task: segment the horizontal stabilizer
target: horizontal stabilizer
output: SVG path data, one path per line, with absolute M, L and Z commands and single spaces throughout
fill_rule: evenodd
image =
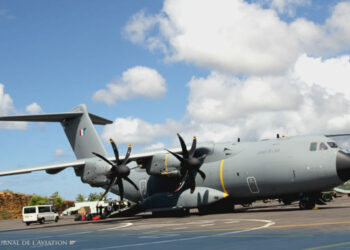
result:
M 20 121 L 39 122 L 61 122 L 65 120 L 66 119 L 78 117 L 82 115 L 84 113 L 80 112 L 68 112 L 64 113 L 56 113 L 46 114 L 28 115 L 10 116 L 0 117 L 0 121 Z M 109 120 L 90 113 L 89 112 L 89 116 L 91 120 L 94 124 L 104 125 L 113 123 L 113 122 Z

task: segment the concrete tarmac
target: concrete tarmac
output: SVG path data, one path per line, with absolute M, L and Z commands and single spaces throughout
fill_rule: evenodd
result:
M 287 206 L 281 206 L 278 202 L 260 203 L 254 203 L 252 208 L 245 208 L 238 206 L 235 213 L 217 214 L 200 216 L 193 210 L 190 216 L 182 217 L 170 217 L 156 218 L 147 213 L 127 218 L 116 218 L 91 222 L 75 222 L 72 217 L 63 217 L 58 223 L 48 222 L 42 225 L 34 224 L 27 226 L 20 220 L 14 220 L 0 221 L 0 249 L 25 249 L 29 248 L 52 249 L 150 249 L 175 249 L 179 250 L 190 249 L 290 249 L 350 249 L 350 198 L 344 196 L 314 210 L 300 210 L 297 203 Z

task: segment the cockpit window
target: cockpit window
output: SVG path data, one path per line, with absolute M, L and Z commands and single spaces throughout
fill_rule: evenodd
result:
M 310 144 L 310 151 L 316 151 L 317 149 L 317 144 L 318 143 L 314 142 Z
M 334 142 L 327 142 L 328 145 L 332 148 L 338 148 L 338 145 Z
M 320 143 L 319 148 L 319 150 L 327 150 L 328 148 L 325 143 L 321 142 L 323 143 Z

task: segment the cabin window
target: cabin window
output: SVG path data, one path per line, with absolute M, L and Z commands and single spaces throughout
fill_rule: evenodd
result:
M 326 143 L 330 146 L 328 147 L 334 148 L 338 148 L 338 145 L 334 142 L 328 142 Z
M 321 144 L 320 142 L 319 149 L 320 150 L 326 150 L 329 148 L 325 145 L 326 144 L 322 142 Z
M 310 151 L 316 151 L 317 149 L 317 144 L 318 143 L 314 142 L 310 144 Z

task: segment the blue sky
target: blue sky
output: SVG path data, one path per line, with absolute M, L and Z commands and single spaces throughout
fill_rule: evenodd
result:
M 66 112 L 82 102 L 86 104 L 90 112 L 113 120 L 118 119 L 114 126 L 97 128 L 103 139 L 107 150 L 111 153 L 107 138 L 114 137 L 123 152 L 128 143 L 134 143 L 134 151 L 177 144 L 175 132 L 179 132 L 189 139 L 195 134 L 199 139 L 216 141 L 233 140 L 239 136 L 251 140 L 271 137 L 277 132 L 290 135 L 349 131 L 350 88 L 346 85 L 350 79 L 349 71 L 350 31 L 347 24 L 350 19 L 350 1 L 291 1 L 287 0 L 215 1 L 29 1 L 2 0 L 0 5 L 0 82 L 4 89 L 0 101 L 0 115 L 10 115 L 32 112 Z M 28 124 L 24 127 L 0 125 L 1 148 L 0 157 L 0 170 L 14 169 L 56 162 L 73 160 L 74 156 L 59 124 Z M 77 193 L 101 192 L 81 183 L 70 169 L 53 176 L 42 173 L 4 177 L 0 179 L 0 189 L 9 189 L 14 191 L 47 195 L 57 191 L 66 199 L 74 199 Z M 134 69 L 139 66 L 149 79 L 142 79 L 140 91 L 136 93 L 131 86 L 137 83 Z M 163 78 L 166 90 L 151 98 L 147 93 L 151 85 L 155 93 Z M 111 84 L 121 91 L 96 99 L 96 92 L 100 90 L 105 94 L 112 91 L 106 84 Z M 103 102 L 109 97 L 112 103 Z M 133 125 L 137 130 L 130 130 Z

